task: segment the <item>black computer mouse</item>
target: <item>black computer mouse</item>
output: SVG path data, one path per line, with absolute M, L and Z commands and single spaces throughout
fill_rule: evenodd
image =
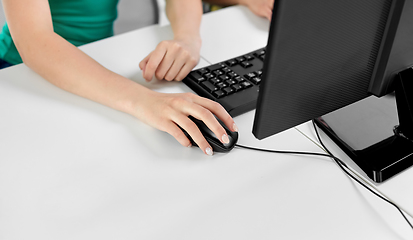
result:
M 188 117 L 198 126 L 198 127 L 202 134 L 213 149 L 214 152 L 227 152 L 231 151 L 234 147 L 238 139 L 238 134 L 239 133 L 230 131 L 219 119 L 217 119 L 218 121 L 223 127 L 226 131 L 229 139 L 229 143 L 225 144 L 221 142 L 211 130 L 205 125 L 203 121 L 197 119 L 191 116 Z M 187 132 L 181 128 L 181 129 L 191 142 L 192 146 L 198 146 Z

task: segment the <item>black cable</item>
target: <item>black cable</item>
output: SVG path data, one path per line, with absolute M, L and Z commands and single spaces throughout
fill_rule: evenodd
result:
M 343 161 L 337 161 L 338 158 L 333 155 L 324 144 L 320 137 L 319 133 L 315 124 L 315 122 L 313 119 L 312 123 L 317 136 L 318 140 L 328 154 L 332 156 L 332 157 L 336 162 L 339 167 L 350 177 L 369 191 L 386 202 L 390 204 L 396 208 L 400 213 L 406 221 L 411 228 L 413 229 L 413 225 L 412 224 L 407 218 L 401 209 L 394 203 L 390 201 L 384 197 L 380 195 L 367 186 L 358 179 L 348 172 L 345 168 L 349 169 L 347 165 L 342 165 Z
M 274 153 L 289 154 L 306 155 L 313 155 L 318 156 L 331 157 L 330 155 L 326 154 L 311 152 L 306 152 L 288 151 L 283 151 L 277 150 L 263 149 L 246 146 L 237 144 L 234 146 L 251 150 L 253 150 L 267 152 Z
M 333 158 L 337 161 L 338 161 L 344 165 L 346 164 L 340 160 L 340 159 L 328 154 L 325 154 L 313 152 L 304 152 L 290 151 L 278 150 L 266 149 L 256 148 L 238 144 L 237 144 L 234 146 L 251 150 L 266 152 L 275 153 L 286 154 L 305 155 L 321 156 L 326 157 Z
M 350 177 L 355 181 L 375 195 L 396 208 L 401 214 L 410 227 L 413 229 L 413 226 L 407 218 L 401 209 L 395 204 L 384 197 L 380 195 L 374 191 L 355 177 L 349 172 L 346 170 L 350 168 L 344 163 L 344 162 L 329 151 L 326 147 L 322 141 L 320 137 L 314 121 L 313 120 L 313 124 L 318 140 L 322 146 L 328 154 L 319 153 L 313 152 L 308 152 L 286 151 L 278 150 L 264 149 L 246 146 L 238 144 L 234 145 L 237 147 L 252 150 L 265 152 L 285 154 L 305 155 L 309 155 L 327 157 L 332 158 L 341 169 L 343 171 Z

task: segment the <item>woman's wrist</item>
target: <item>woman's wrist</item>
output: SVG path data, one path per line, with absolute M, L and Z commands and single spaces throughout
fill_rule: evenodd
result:
M 121 94 L 117 102 L 117 106 L 115 107 L 119 110 L 135 117 L 139 117 L 138 115 L 139 109 L 142 109 L 145 103 L 145 99 L 149 98 L 153 92 L 153 91 L 137 83 L 127 79 L 127 84 L 121 92 Z
M 202 40 L 200 34 L 178 33 L 176 34 L 174 34 L 174 40 L 178 41 L 182 41 L 187 43 L 194 44 L 199 47 L 201 46 L 202 42 Z

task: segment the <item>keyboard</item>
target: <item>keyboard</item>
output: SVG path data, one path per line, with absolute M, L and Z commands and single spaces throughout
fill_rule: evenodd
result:
M 266 48 L 264 47 L 240 56 L 215 64 L 195 70 L 191 71 L 183 81 L 184 83 L 200 96 L 208 98 L 221 104 L 228 112 L 233 117 L 234 117 L 249 111 L 255 109 L 258 96 L 259 86 L 261 82 L 263 63 L 265 56 Z

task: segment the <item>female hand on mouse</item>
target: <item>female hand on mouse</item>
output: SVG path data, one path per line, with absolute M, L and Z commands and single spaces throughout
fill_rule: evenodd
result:
M 203 98 L 191 93 L 170 94 L 148 91 L 136 107 L 133 115 L 145 123 L 168 133 L 174 137 L 180 144 L 186 147 L 191 145 L 190 141 L 178 126 L 178 125 L 188 133 L 204 153 L 208 155 L 213 155 L 212 148 L 203 136 L 197 126 L 187 117 L 190 115 L 204 122 L 211 131 L 217 136 L 220 136 L 221 143 L 228 143 L 228 137 L 226 131 L 217 120 L 214 115 L 218 117 L 231 131 L 238 131 L 233 119 L 221 105 L 209 99 Z
M 143 76 L 146 81 L 151 81 L 155 75 L 155 77 L 160 80 L 164 79 L 168 81 L 174 80 L 179 81 L 183 80 L 186 76 L 197 64 L 200 57 L 201 39 L 197 36 L 190 37 L 186 38 L 178 38 L 173 40 L 163 41 L 159 43 L 155 50 L 152 52 L 140 62 L 139 66 L 142 71 Z

